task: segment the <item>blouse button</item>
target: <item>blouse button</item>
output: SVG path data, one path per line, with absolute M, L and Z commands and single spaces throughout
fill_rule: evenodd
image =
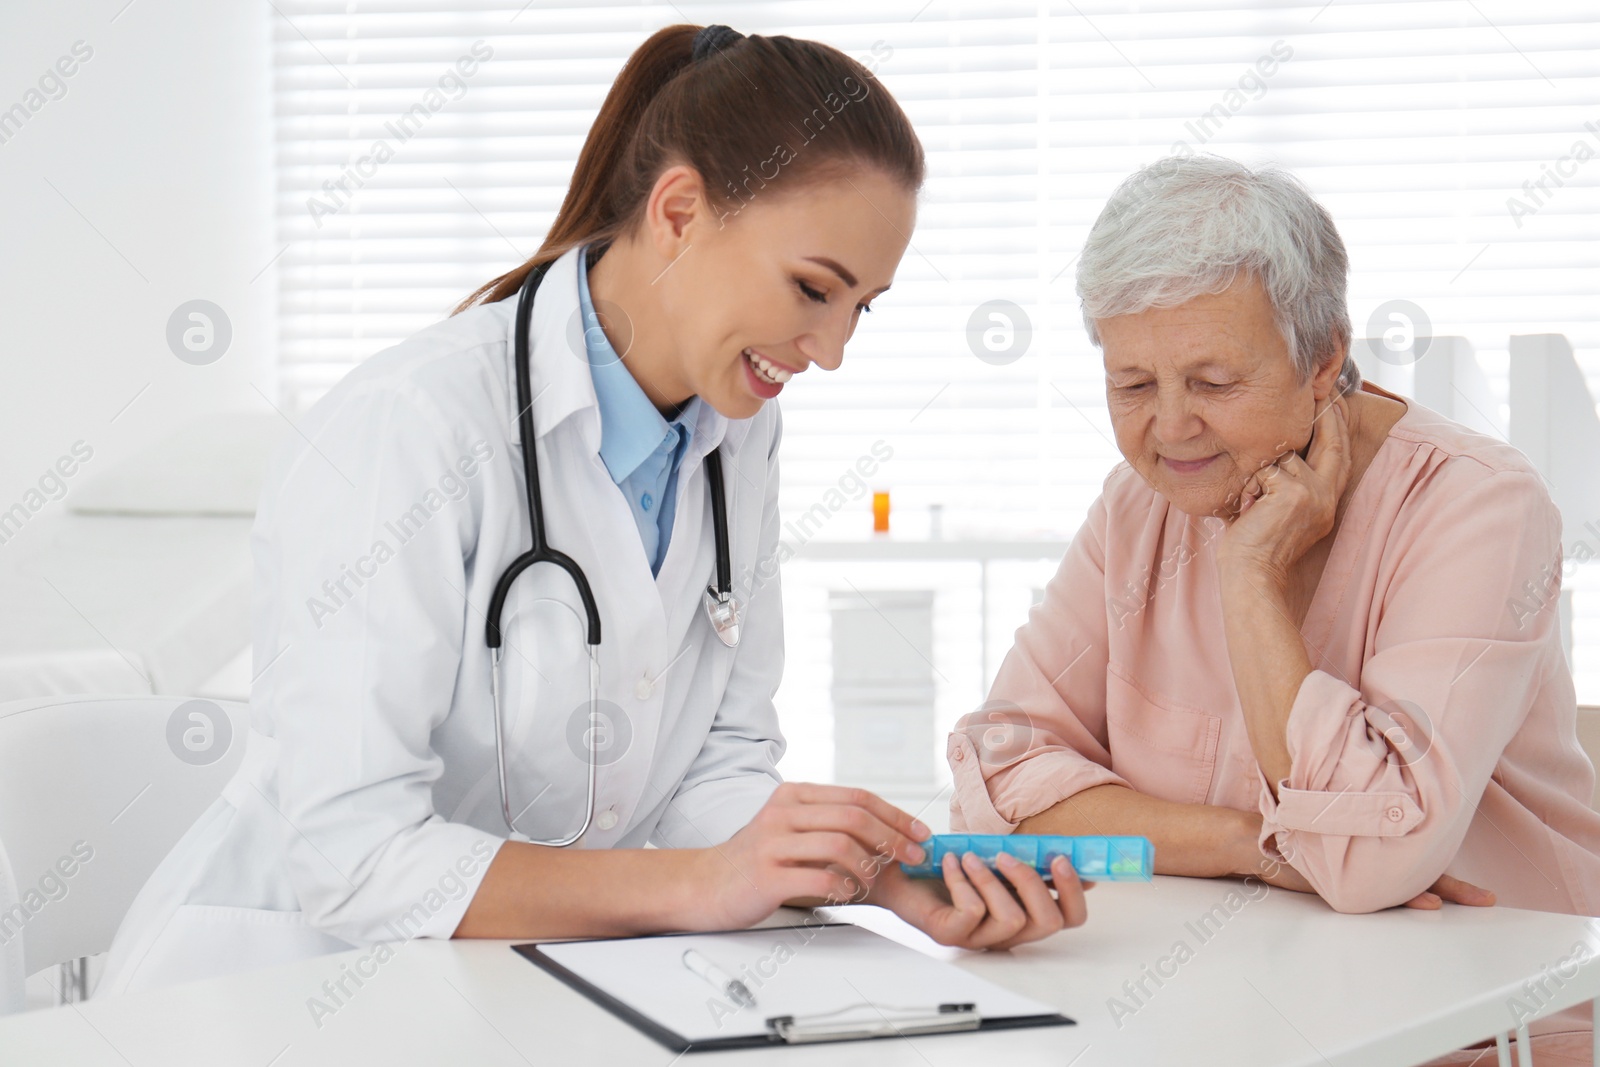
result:
M 641 498 L 641 505 L 643 510 L 647 511 L 651 510 L 653 503 L 653 496 L 649 493 L 644 493 Z
M 1392 822 L 1400 822 L 1403 818 L 1403 811 L 1397 806 L 1392 806 L 1387 809 L 1386 816 Z
M 647 676 L 642 676 L 636 684 L 635 691 L 636 698 L 642 701 L 650 698 L 653 689 L 653 685 Z
M 962 761 L 964 758 L 964 749 L 958 749 L 954 752 L 954 758 L 958 761 Z
M 613 829 L 619 820 L 614 808 L 608 808 L 598 814 L 595 821 L 598 828 L 604 831 Z

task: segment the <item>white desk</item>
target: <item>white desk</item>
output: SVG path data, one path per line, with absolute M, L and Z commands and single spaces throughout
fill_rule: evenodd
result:
M 1405 1067 L 1513 1026 L 1506 1000 L 1583 940 L 1600 946 L 1600 920 L 1503 909 L 1394 910 L 1367 916 L 1337 915 L 1315 898 L 1276 890 L 1236 911 L 1202 943 L 1189 927 L 1239 883 L 1159 877 L 1153 885 L 1103 885 L 1091 892 L 1089 925 L 1006 955 L 939 952 L 1002 984 L 1060 1007 L 1078 1026 L 684 1056 L 716 1067 L 789 1064 L 955 1067 L 997 1063 L 1087 1067 L 1175 1065 Z M 669 1066 L 675 1056 L 527 962 L 501 942 L 419 941 L 401 945 L 334 1015 L 314 1024 L 306 1001 L 363 954 L 349 953 L 165 990 L 27 1014 L 0 1021 L 0 1063 L 17 1064 L 296 1067 L 310 1065 L 470 1063 L 482 1067 L 583 1064 Z M 1116 1026 L 1106 1002 L 1183 939 L 1194 954 L 1138 1009 Z M 1551 1012 L 1600 996 L 1600 963 L 1588 963 L 1563 983 L 1547 1004 Z M 898 921 L 872 909 L 847 909 L 878 929 Z

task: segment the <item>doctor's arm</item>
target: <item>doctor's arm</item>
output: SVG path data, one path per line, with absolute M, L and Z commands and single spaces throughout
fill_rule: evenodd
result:
M 866 901 L 889 908 L 943 943 L 973 948 L 1000 947 L 1032 940 L 1084 921 L 1083 893 L 1069 864 L 1057 868 L 1058 900 L 1030 867 L 1003 869 L 1001 878 L 979 865 L 967 869 L 948 861 L 944 882 L 914 882 L 897 869 L 898 862 L 920 862 L 928 828 L 868 791 L 835 785 L 782 783 L 775 766 L 783 748 L 773 699 L 782 670 L 782 616 L 778 577 L 777 432 L 768 453 L 761 536 L 736 659 L 701 751 L 667 805 L 654 838 L 663 848 L 647 850 L 561 850 L 508 841 L 488 870 L 455 934 L 460 937 L 605 936 L 665 931 L 739 928 L 760 921 L 785 904 L 806 906 Z
M 833 786 L 784 784 L 775 766 L 784 749 L 773 700 L 782 668 L 782 614 L 778 580 L 777 427 L 762 472 L 728 471 L 729 509 L 754 481 L 764 482 L 759 558 L 749 585 L 734 578 L 744 608 L 739 646 L 732 651 L 711 647 L 709 654 L 735 657 L 701 749 L 666 805 L 652 839 L 656 849 L 559 849 L 509 841 L 501 847 L 454 933 L 459 937 L 601 936 L 745 926 L 764 918 L 788 901 L 805 898 L 842 903 L 857 890 L 847 871 L 860 870 L 880 851 L 896 859 L 920 859 L 912 840 L 928 833 L 909 816 L 868 793 Z
M 661 844 L 707 844 L 729 838 L 715 850 L 716 866 L 732 890 L 742 892 L 753 882 L 747 868 L 764 864 L 768 850 L 777 849 L 791 857 L 785 862 L 830 867 L 845 877 L 827 893 L 798 893 L 780 902 L 801 907 L 862 902 L 884 906 L 943 944 L 973 948 L 1002 947 L 1034 940 L 1086 921 L 1083 893 L 1075 872 L 1064 861 L 1054 872 L 1056 896 L 1032 868 L 1004 860 L 998 876 L 977 860 L 946 859 L 943 880 L 912 880 L 898 869 L 898 860 L 921 861 L 921 849 L 880 833 L 883 824 L 918 842 L 929 836 L 926 826 L 866 790 L 807 784 L 784 784 L 762 803 L 779 777 L 775 763 L 784 751 L 774 700 L 783 669 L 783 644 L 780 564 L 790 552 L 780 539 L 778 441 L 781 436 L 781 410 L 773 409 L 778 422 L 768 454 L 757 562 L 751 573 L 746 632 L 707 742 L 661 823 Z
M 570 850 L 507 841 L 496 855 L 454 934 L 458 937 L 515 938 L 581 936 L 620 936 L 677 930 L 737 929 L 762 920 L 788 901 L 803 898 L 843 904 L 858 893 L 848 872 L 888 848 L 891 859 L 912 861 L 916 831 L 909 816 L 871 795 L 837 786 L 788 784 L 780 787 L 747 828 L 726 843 L 700 848 Z

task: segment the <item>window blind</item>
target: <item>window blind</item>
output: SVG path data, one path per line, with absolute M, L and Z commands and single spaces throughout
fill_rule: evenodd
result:
M 811 374 L 785 392 L 784 511 L 808 511 L 880 440 L 893 452 L 875 477 L 892 495 L 896 522 L 918 523 L 938 504 L 946 535 L 1071 535 L 1115 460 L 1097 351 L 1086 341 L 1073 288 L 1074 259 L 1106 196 L 1135 168 L 1174 151 L 1206 151 L 1292 169 L 1331 211 L 1352 254 L 1351 311 L 1358 339 L 1384 303 L 1404 299 L 1424 309 L 1435 333 L 1466 336 L 1504 400 L 1507 339 L 1512 333 L 1564 332 L 1600 393 L 1600 31 L 1590 0 L 1250 1 L 947 2 L 531 3 L 274 1 L 282 403 L 302 411 L 355 363 L 440 317 L 475 287 L 531 255 L 558 207 L 583 138 L 624 58 L 653 30 L 674 22 L 726 22 L 740 31 L 813 37 L 875 62 L 877 77 L 909 113 L 928 150 L 929 174 L 910 248 L 890 292 L 864 320 L 839 372 Z M 853 500 L 814 535 L 846 536 L 867 522 L 867 502 Z M 989 301 L 1010 301 L 1005 320 L 987 317 Z

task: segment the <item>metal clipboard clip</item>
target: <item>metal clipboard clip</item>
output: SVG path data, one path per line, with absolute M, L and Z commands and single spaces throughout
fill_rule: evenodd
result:
M 791 1015 L 770 1017 L 765 1021 L 771 1034 L 785 1043 L 794 1044 L 978 1030 L 982 1021 L 974 1003 L 948 1003 L 938 1005 L 936 1009 L 891 1007 L 862 1003 L 823 1013 L 799 1017 Z M 858 1018 L 843 1017 L 854 1012 Z

